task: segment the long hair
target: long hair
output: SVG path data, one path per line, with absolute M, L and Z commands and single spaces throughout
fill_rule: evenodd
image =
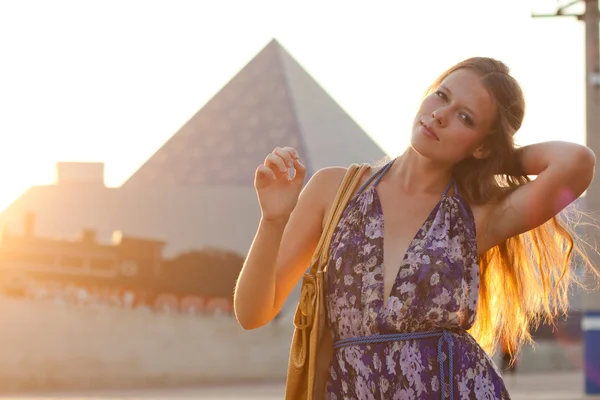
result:
M 539 227 L 509 239 L 492 248 L 480 257 L 480 291 L 474 325 L 468 330 L 486 351 L 493 353 L 499 344 L 514 357 L 523 344 L 531 341 L 530 329 L 538 326 L 540 322 L 554 324 L 558 316 L 566 314 L 568 307 L 568 295 L 573 283 L 580 283 L 574 271 L 574 256 L 579 254 L 578 261 L 591 266 L 581 247 L 572 220 L 566 212 L 562 212 Z M 491 130 L 483 141 L 490 154 L 486 159 L 467 158 L 456 165 L 453 170 L 453 175 L 461 189 L 461 195 L 472 205 L 499 201 L 530 180 L 512 164 L 516 150 L 513 136 L 520 129 L 525 113 L 525 99 L 519 84 L 510 74 L 509 68 L 501 62 L 490 58 L 477 57 L 462 61 L 444 72 L 428 89 L 427 95 L 436 90 L 447 76 L 459 69 L 469 69 L 477 74 L 495 102 L 497 110 L 497 117 Z

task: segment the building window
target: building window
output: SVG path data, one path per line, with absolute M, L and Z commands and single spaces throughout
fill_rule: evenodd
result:
M 105 272 L 112 272 L 116 269 L 115 261 L 111 259 L 99 258 L 92 258 L 90 262 L 90 266 L 92 271 Z
M 17 263 L 32 264 L 38 266 L 52 266 L 56 260 L 55 256 L 51 254 L 47 254 L 30 252 L 14 252 L 2 252 L 0 255 L 0 261 L 10 263 Z
M 66 256 L 62 256 L 60 261 L 60 265 L 63 267 L 72 268 L 84 268 L 85 264 L 85 262 L 84 258 L 80 257 Z
M 43 266 L 51 266 L 55 263 L 56 259 L 56 256 L 51 254 L 30 253 L 26 255 L 26 257 L 27 261 L 33 264 L 37 264 Z
M 138 266 L 136 262 L 132 261 L 125 261 L 121 263 L 121 274 L 127 276 L 133 276 L 137 274 L 138 272 Z

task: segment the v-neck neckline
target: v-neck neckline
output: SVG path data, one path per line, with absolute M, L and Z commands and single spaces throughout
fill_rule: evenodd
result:
M 373 191 L 373 201 L 377 208 L 377 210 L 381 217 L 381 227 L 382 231 L 381 262 L 377 264 L 381 265 L 381 273 L 382 279 L 380 288 L 382 301 L 381 314 L 388 308 L 390 298 L 395 292 L 398 281 L 398 277 L 402 268 L 405 264 L 410 252 L 411 252 L 423 229 L 437 214 L 443 201 L 447 198 L 449 189 L 446 189 L 424 221 L 419 227 L 413 236 L 406 249 L 402 257 L 395 277 L 386 299 L 385 296 L 386 291 L 385 288 L 385 231 L 386 221 L 382 203 L 377 189 L 377 185 L 372 185 L 367 189 Z

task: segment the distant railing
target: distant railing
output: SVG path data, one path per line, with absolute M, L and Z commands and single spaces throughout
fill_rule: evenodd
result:
M 22 278 L 17 280 L 3 280 L 0 284 L 0 291 L 4 296 L 17 297 L 52 302 L 58 304 L 70 304 L 84 306 L 88 306 L 92 308 L 103 307 L 111 307 L 129 309 L 148 309 L 156 312 L 181 313 L 196 315 L 233 315 L 233 304 L 231 299 L 204 297 L 193 295 L 180 295 L 162 292 L 153 294 L 128 288 L 98 287 L 50 281 L 44 282 Z

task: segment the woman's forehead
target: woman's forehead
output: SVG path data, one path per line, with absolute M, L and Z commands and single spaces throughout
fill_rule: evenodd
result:
M 441 82 L 440 86 L 444 86 L 456 92 L 461 91 L 461 94 L 467 94 L 472 96 L 491 97 L 478 74 L 468 69 L 460 69 L 451 73 Z
M 495 103 L 492 96 L 489 91 L 484 85 L 480 76 L 476 73 L 468 69 L 460 69 L 448 75 L 442 82 L 440 87 L 450 92 L 451 96 L 456 102 L 461 103 L 470 109 L 482 120 L 489 120 L 490 124 L 494 118 L 496 111 Z

